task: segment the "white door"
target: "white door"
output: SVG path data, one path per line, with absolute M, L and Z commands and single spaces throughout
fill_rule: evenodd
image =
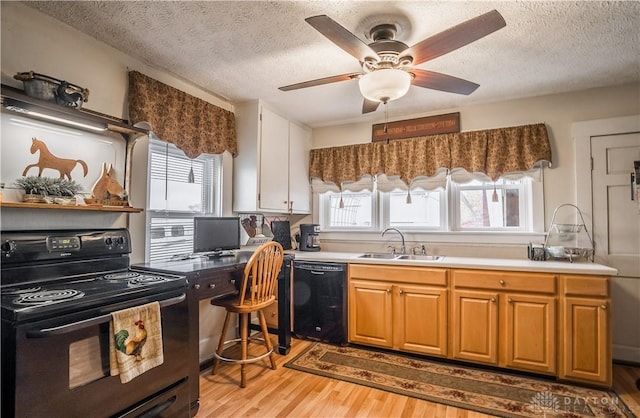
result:
M 597 261 L 617 268 L 619 276 L 640 278 L 640 209 L 635 194 L 635 186 L 630 183 L 635 161 L 640 161 L 640 132 L 624 134 L 592 137 L 591 142 L 593 162 L 592 180 L 593 198 L 594 239 L 597 244 Z
M 577 147 L 590 150 L 588 163 L 582 165 L 579 160 L 580 154 L 577 149 L 577 184 L 584 182 L 584 177 L 590 178 L 590 190 L 581 190 L 578 186 L 578 203 L 591 212 L 592 234 L 595 246 L 596 262 L 618 269 L 618 276 L 613 278 L 611 287 L 612 301 L 613 359 L 640 363 L 640 203 L 632 198 L 631 172 L 633 172 L 634 162 L 640 160 L 640 118 L 633 117 L 601 121 L 601 123 L 582 123 L 582 138 L 574 135 Z M 591 174 L 579 171 L 581 166 L 591 165 L 592 160 Z M 585 196 L 590 196 L 590 202 L 586 201 Z

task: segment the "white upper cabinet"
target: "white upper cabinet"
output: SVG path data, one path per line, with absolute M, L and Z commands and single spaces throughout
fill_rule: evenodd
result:
M 311 146 L 311 131 L 306 127 L 290 121 L 267 107 L 260 100 L 238 104 L 235 109 L 238 138 L 238 155 L 234 160 L 234 187 L 233 208 L 234 212 L 256 212 L 306 214 L 310 213 L 309 155 Z

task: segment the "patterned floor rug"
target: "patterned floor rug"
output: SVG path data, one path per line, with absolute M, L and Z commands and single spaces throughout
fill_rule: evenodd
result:
M 614 392 L 563 384 L 545 379 L 498 372 L 444 363 L 398 354 L 353 347 L 342 347 L 319 343 L 315 343 L 295 358 L 286 363 L 285 367 L 434 402 L 502 417 L 636 417 Z

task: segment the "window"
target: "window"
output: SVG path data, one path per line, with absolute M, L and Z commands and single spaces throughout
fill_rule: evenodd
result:
M 327 192 L 320 195 L 320 223 L 323 230 L 380 230 L 386 227 L 396 227 L 404 230 L 423 231 L 507 231 L 534 232 L 534 224 L 532 216 L 534 202 L 538 207 L 542 205 L 542 186 L 535 194 L 531 179 L 524 178 L 517 180 L 499 180 L 495 182 L 483 182 L 475 180 L 464 184 L 455 183 L 449 180 L 446 189 L 427 190 L 413 189 L 409 196 L 407 191 L 380 192 L 374 187 L 374 191 L 348 192 L 339 193 Z M 378 213 L 381 214 L 378 229 L 375 220 Z M 341 209 L 340 204 L 341 197 L 343 204 Z
M 173 145 L 156 139 L 151 139 L 149 146 L 149 167 L 147 217 L 147 261 L 155 261 L 169 258 L 173 255 L 191 253 L 193 249 L 193 218 L 202 214 L 220 215 L 222 155 L 202 155 L 192 160 L 185 156 L 183 152 Z M 193 182 L 189 182 L 192 173 Z
M 322 217 L 324 221 L 322 225 L 329 229 L 371 229 L 374 224 L 374 196 L 370 191 L 354 192 L 345 191 L 341 193 L 328 192 L 321 195 L 322 205 Z
M 446 198 L 443 190 L 437 191 L 412 190 L 410 195 L 405 191 L 395 191 L 384 194 L 388 196 L 389 206 L 389 226 L 393 227 L 409 229 L 415 228 L 426 229 L 441 229 L 443 221 L 444 205 Z
M 528 212 L 531 180 L 527 179 L 519 180 L 501 180 L 487 183 L 475 180 L 463 185 L 452 183 L 452 202 L 454 206 L 454 228 L 458 230 L 504 230 L 523 231 L 529 229 Z

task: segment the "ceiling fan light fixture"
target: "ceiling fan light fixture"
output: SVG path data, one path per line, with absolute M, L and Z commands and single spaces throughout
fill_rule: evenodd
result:
M 398 69 L 380 69 L 364 74 L 359 80 L 359 87 L 362 95 L 369 100 L 381 102 L 385 102 L 395 100 L 404 96 L 408 91 L 411 85 L 412 77 L 408 72 Z

